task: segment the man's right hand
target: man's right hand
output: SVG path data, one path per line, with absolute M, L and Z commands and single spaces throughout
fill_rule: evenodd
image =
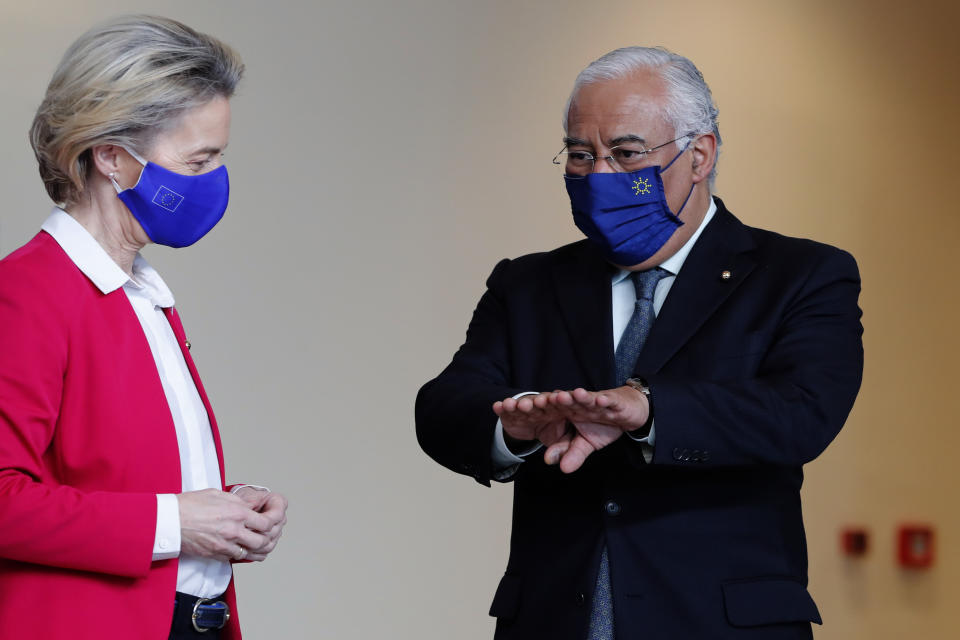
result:
M 206 489 L 198 491 L 186 492 L 177 495 L 179 507 L 181 534 L 181 555 L 189 555 L 214 558 L 223 561 L 247 559 L 256 561 L 264 559 L 253 553 L 248 553 L 248 549 L 260 549 L 268 543 L 267 537 L 261 532 L 269 531 L 272 524 L 266 516 L 255 511 L 241 498 L 235 495 L 215 489 Z
M 550 393 L 529 395 L 516 399 L 511 397 L 494 403 L 493 410 L 500 419 L 505 437 L 518 441 L 533 443 L 540 442 L 548 447 L 563 438 L 568 432 L 567 418 L 563 409 L 549 402 Z
M 547 447 L 543 460 L 549 465 L 559 464 L 561 471 L 571 473 L 580 468 L 591 453 L 616 441 L 624 431 L 631 431 L 644 425 L 649 417 L 649 405 L 645 395 L 631 387 L 624 386 L 594 393 L 581 388 L 570 391 L 558 391 L 523 396 L 518 399 L 510 398 L 494 403 L 493 410 L 500 418 L 505 436 L 524 441 L 520 446 L 538 441 Z

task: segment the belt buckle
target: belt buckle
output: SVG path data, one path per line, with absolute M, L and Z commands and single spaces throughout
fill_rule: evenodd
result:
M 191 618 L 192 625 L 197 632 L 202 633 L 208 632 L 212 629 L 221 629 L 226 625 L 230 618 L 230 610 L 228 605 L 224 602 L 219 600 L 214 602 L 210 599 L 198 598 L 193 608 Z M 205 627 L 201 628 L 197 623 L 201 613 L 198 609 L 201 606 L 219 609 L 224 613 L 223 621 L 218 627 Z M 219 608 L 217 605 L 223 605 Z

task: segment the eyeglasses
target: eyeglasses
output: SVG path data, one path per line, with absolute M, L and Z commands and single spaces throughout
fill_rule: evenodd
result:
M 568 151 L 566 146 L 553 158 L 552 163 L 562 167 L 566 175 L 576 177 L 583 177 L 593 172 L 595 163 L 598 158 L 606 161 L 618 172 L 630 172 L 642 169 L 648 154 L 684 138 L 697 135 L 692 132 L 650 148 L 637 141 L 615 146 L 609 149 L 610 155 L 595 156 L 589 152 L 580 150 Z

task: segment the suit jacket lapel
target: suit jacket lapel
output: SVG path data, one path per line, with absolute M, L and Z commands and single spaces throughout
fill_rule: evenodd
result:
M 554 264 L 553 272 L 555 292 L 562 316 L 571 337 L 577 357 L 585 373 L 588 383 L 595 389 L 611 388 L 614 375 L 614 361 L 611 314 L 611 269 L 596 249 L 585 240 L 568 247 L 569 251 L 561 253 L 561 259 Z
M 744 225 L 725 209 L 721 201 L 717 199 L 718 210 L 697 241 L 684 263 L 653 326 L 634 370 L 647 373 L 659 371 L 690 338 L 720 305 L 749 275 L 757 264 L 749 252 L 755 245 Z M 728 279 L 721 275 L 726 271 L 731 272 Z

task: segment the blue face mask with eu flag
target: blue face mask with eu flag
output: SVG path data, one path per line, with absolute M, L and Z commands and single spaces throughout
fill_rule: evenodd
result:
M 665 167 L 653 166 L 627 173 L 591 173 L 585 176 L 564 176 L 576 226 L 599 248 L 609 262 L 626 267 L 637 265 L 647 260 L 663 247 L 676 230 L 684 223 L 678 218 L 693 190 L 693 184 L 683 204 L 676 214 L 671 211 L 665 199 L 661 175 L 686 151 L 686 146 Z
M 128 189 L 122 189 L 111 174 L 110 178 L 118 196 L 154 243 L 177 248 L 192 245 L 209 232 L 223 217 L 229 201 L 229 182 L 226 166 L 221 166 L 211 172 L 195 175 L 184 175 L 173 172 L 145 160 L 131 150 L 125 149 L 144 166 L 136 185 Z

